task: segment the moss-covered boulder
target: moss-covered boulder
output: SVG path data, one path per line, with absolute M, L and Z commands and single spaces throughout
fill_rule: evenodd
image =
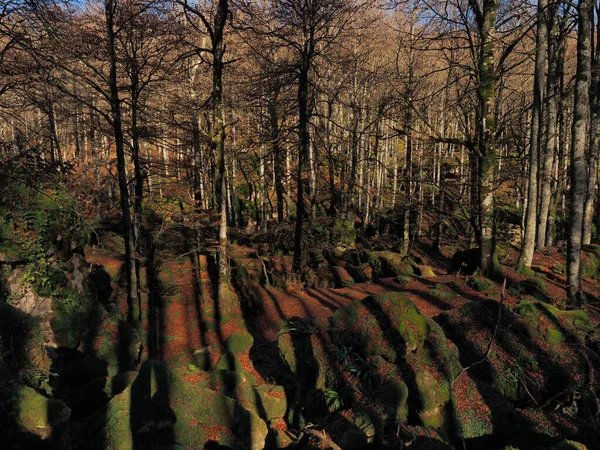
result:
M 278 346 L 282 360 L 286 363 L 291 373 L 295 376 L 300 388 L 304 392 L 314 388 L 325 389 L 329 386 L 334 386 L 341 369 L 337 363 L 333 350 L 328 345 L 327 339 L 306 319 L 293 317 L 283 326 L 278 338 Z
M 125 450 L 137 448 L 164 448 L 183 449 L 191 447 L 207 448 L 211 445 L 217 445 L 229 448 L 241 448 L 255 450 L 263 450 L 268 431 L 265 422 L 255 413 L 241 406 L 239 402 L 210 388 L 196 374 L 169 373 L 166 367 L 155 361 L 146 361 L 140 369 L 140 373 L 132 385 L 113 398 L 103 410 L 92 417 L 94 423 L 91 427 L 106 450 Z
M 593 331 L 587 314 L 582 311 L 562 311 L 548 304 L 540 302 L 522 301 L 513 310 L 494 301 L 470 302 L 459 309 L 442 313 L 437 319 L 449 338 L 461 349 L 461 363 L 465 366 L 472 366 L 470 374 L 476 379 L 487 382 L 504 396 L 518 405 L 533 401 L 540 404 L 562 391 L 578 391 L 586 389 L 588 366 L 587 357 L 593 365 L 600 364 L 597 357 L 591 353 L 585 356 L 575 348 L 583 343 L 587 334 Z
M 584 245 L 582 249 L 582 259 L 581 257 L 582 268 L 581 266 L 582 277 L 596 280 L 600 278 L 600 245 L 595 245 L 592 244 L 588 245 Z
M 377 259 L 372 260 L 373 274 L 374 278 L 394 277 L 402 275 L 414 275 L 414 269 L 402 254 L 389 251 L 380 251 L 370 254 Z
M 254 343 L 254 340 L 251 334 L 247 332 L 237 332 L 232 334 L 225 340 L 224 347 L 226 350 L 231 352 L 237 355 L 244 354 L 248 354 Z
M 408 406 L 424 425 L 436 428 L 449 428 L 453 411 L 451 383 L 460 371 L 457 348 L 447 341 L 440 327 L 430 319 L 421 315 L 413 303 L 400 293 L 391 293 L 369 297 L 339 310 L 333 315 L 332 336 L 335 343 L 343 347 L 350 348 L 363 358 L 382 357 L 382 365 L 388 364 L 398 368 L 397 376 L 391 376 L 392 371 L 388 368 L 383 373 L 382 382 L 395 382 L 397 387 L 397 396 L 402 399 L 404 390 L 400 383 L 404 383 L 408 388 Z M 395 416 L 403 416 L 405 406 L 401 402 L 396 408 Z
M 330 268 L 333 275 L 337 288 L 341 288 L 346 287 L 353 285 L 355 281 L 345 268 L 340 266 L 334 266 Z
M 420 272 L 420 276 L 423 278 L 432 278 L 436 277 L 436 275 L 432 267 L 428 265 L 420 265 L 419 268 Z
M 551 450 L 586 450 L 589 448 L 584 445 L 578 442 L 577 442 L 570 440 L 565 440 L 552 447 Z
M 281 419 L 284 418 L 288 407 L 287 397 L 284 388 L 281 386 L 265 384 L 255 387 L 255 390 L 262 407 L 262 413 L 264 414 L 264 418 L 270 423 L 275 423 Z
M 95 313 L 89 325 L 89 329 L 83 334 L 78 350 L 83 353 L 94 357 L 98 368 L 98 376 L 113 376 L 120 372 L 135 370 L 139 362 L 142 344 L 138 331 L 132 325 L 125 321 L 117 308 L 106 309 L 100 305 L 96 305 Z
M 532 296 L 539 300 L 548 302 L 550 300 L 547 294 L 547 284 L 545 280 L 535 277 L 530 277 L 510 287 L 508 291 L 512 295 L 516 297 L 523 297 Z
M 0 302 L 0 365 L 8 365 L 7 370 L 13 371 L 19 370 L 19 380 L 24 383 L 35 388 L 50 391 L 49 376 L 52 362 L 48 356 L 42 336 L 38 319 L 25 313 L 6 303 Z
M 494 285 L 494 283 L 486 278 L 481 276 L 474 276 L 467 279 L 466 284 L 474 290 L 478 292 L 485 292 L 491 289 Z
M 31 388 L 26 386 L 20 386 L 11 406 L 15 415 L 19 431 L 30 433 L 44 439 L 51 439 L 56 441 L 59 435 L 65 432 L 68 426 L 68 422 L 71 416 L 71 411 L 61 400 L 49 399 L 41 395 Z

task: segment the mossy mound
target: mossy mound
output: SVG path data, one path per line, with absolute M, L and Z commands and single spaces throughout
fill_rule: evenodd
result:
M 581 267 L 582 277 L 596 280 L 600 278 L 600 245 L 584 245 L 582 249 L 582 257 L 581 261 L 582 265 Z
M 541 278 L 532 277 L 524 280 L 509 288 L 509 293 L 515 297 L 532 296 L 539 300 L 544 301 L 549 301 L 547 294 L 547 283 Z
M 312 388 L 323 389 L 336 384 L 337 376 L 340 372 L 340 368 L 332 354 L 332 349 L 328 347 L 327 339 L 307 320 L 293 317 L 283 326 L 278 338 L 278 346 L 282 359 L 287 365 L 290 371 L 296 378 L 301 391 L 305 392 Z
M 374 259 L 372 259 L 371 264 L 373 268 L 373 278 L 379 278 L 394 277 L 404 275 L 414 275 L 414 269 L 402 254 L 389 251 L 378 251 L 371 254 Z
M 336 285 L 337 288 L 341 288 L 350 286 L 354 285 L 355 281 L 345 268 L 340 266 L 332 266 L 331 269 L 332 274 L 333 274 Z
M 251 280 L 263 285 L 269 284 L 266 268 L 263 261 L 257 258 L 233 258 L 231 261 L 233 275 L 238 283 L 244 282 L 246 280 Z
M 485 292 L 491 289 L 494 285 L 494 283 L 484 277 L 478 276 L 474 276 L 469 278 L 466 282 L 467 285 L 473 289 L 478 292 Z
M 551 450 L 587 450 L 588 448 L 584 445 L 578 442 L 577 442 L 570 440 L 565 440 L 556 445 L 551 448 Z
M 420 265 L 419 267 L 418 265 L 420 272 L 420 276 L 423 278 L 432 278 L 436 277 L 436 275 L 432 267 L 427 265 Z
M 447 341 L 440 327 L 430 319 L 421 315 L 413 303 L 400 293 L 391 293 L 369 297 L 339 310 L 334 314 L 332 324 L 332 337 L 336 344 L 350 349 L 364 359 L 371 360 L 375 357 L 382 357 L 382 365 L 389 364 L 398 368 L 398 377 L 388 376 L 381 381 L 392 381 L 401 382 L 408 386 L 408 407 L 419 419 L 423 425 L 438 428 L 446 428 L 450 426 L 448 421 L 452 415 L 451 382 L 459 372 L 458 353 L 456 347 Z M 406 406 L 400 405 L 397 409 L 401 410 Z
M 255 450 L 263 450 L 268 430 L 264 421 L 256 414 L 242 407 L 238 401 L 207 387 L 194 375 L 170 374 L 164 366 L 155 361 L 146 361 L 140 369 L 140 373 L 132 385 L 120 394 L 114 397 L 104 409 L 93 416 L 94 423 L 91 428 L 106 449 L 127 450 L 137 448 L 164 448 L 183 449 L 191 447 L 209 448 L 210 445 L 218 445 L 227 448 L 241 448 Z
M 28 386 L 18 385 L 13 396 L 3 399 L 3 407 L 5 414 L 10 415 L 13 419 L 11 426 L 3 429 L 3 442 L 10 446 L 5 448 L 46 448 L 45 444 L 52 448 L 65 448 L 69 420 L 71 416 L 71 411 L 61 400 L 49 399 L 41 395 Z
M 231 352 L 237 355 L 244 354 L 248 354 L 254 343 L 254 339 L 250 333 L 246 332 L 237 332 L 232 334 L 225 340 L 224 347 L 226 350 Z
M 38 389 L 50 391 L 49 380 L 51 361 L 44 348 L 44 343 L 42 339 L 39 323 L 37 319 L 5 303 L 0 302 L 0 365 L 7 365 L 7 371 L 19 370 L 19 381 Z
M 94 315 L 89 325 L 89 329 L 83 334 L 78 350 L 85 354 L 93 356 L 98 364 L 98 376 L 113 376 L 120 372 L 126 372 L 136 369 L 139 361 L 142 344 L 140 337 L 136 329 L 124 320 L 119 310 L 113 307 L 108 310 L 97 304 Z
M 525 405 L 533 401 L 541 405 L 548 399 L 566 389 L 575 391 L 584 390 L 588 365 L 584 356 L 572 344 L 582 345 L 586 334 L 592 331 L 589 319 L 583 311 L 561 311 L 545 303 L 523 301 L 512 310 L 495 302 L 470 302 L 459 309 L 442 313 L 437 319 L 449 338 L 461 349 L 461 362 L 465 367 L 475 364 L 470 371 L 471 377 L 488 383 L 517 405 Z M 591 364 L 600 364 L 590 353 Z
M 440 283 L 436 283 L 433 288 L 429 290 L 430 294 L 440 299 L 448 299 L 456 297 L 456 293 L 452 289 L 445 285 Z

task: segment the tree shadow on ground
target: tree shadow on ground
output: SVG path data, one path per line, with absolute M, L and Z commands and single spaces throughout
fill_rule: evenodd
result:
M 558 418 L 548 414 L 539 406 L 566 386 L 571 378 L 573 368 L 563 366 L 557 362 L 557 355 L 552 354 L 537 344 L 531 336 L 531 332 L 519 317 L 506 307 L 496 302 L 488 301 L 477 304 L 479 311 L 470 315 L 477 322 L 452 322 L 443 314 L 436 318 L 450 340 L 455 343 L 460 350 L 460 363 L 468 370 L 468 374 L 473 381 L 474 387 L 489 411 L 492 428 L 491 432 L 475 438 L 465 439 L 468 448 L 479 449 L 497 448 L 512 445 L 521 448 L 533 448 L 556 444 L 556 438 L 542 432 L 540 428 L 546 421 L 561 432 L 563 438 L 577 439 L 583 437 L 580 433 L 573 434 Z M 544 384 L 540 385 L 527 375 L 526 364 L 533 364 L 529 355 L 534 355 L 537 370 L 546 375 Z M 541 425 L 528 416 L 526 407 L 544 417 Z M 504 366 L 498 366 L 491 363 L 491 357 L 503 362 Z M 488 347 L 491 337 L 495 337 L 493 343 L 488 354 Z M 505 389 L 502 393 L 499 388 Z

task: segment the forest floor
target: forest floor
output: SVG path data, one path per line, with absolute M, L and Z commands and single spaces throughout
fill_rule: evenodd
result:
M 214 261 L 210 254 L 162 252 L 153 269 L 157 273 L 160 287 L 148 288 L 146 270 L 142 275 L 142 297 L 143 327 L 148 338 L 142 359 L 158 359 L 170 367 L 188 368 L 201 363 L 205 369 L 217 366 L 224 353 L 225 341 L 233 334 L 248 331 L 255 338 L 251 353 L 239 357 L 242 368 L 256 378 L 256 385 L 275 383 L 280 359 L 273 356 L 278 352 L 278 340 L 283 326 L 292 318 L 306 319 L 316 328 L 319 335 L 326 335 L 335 311 L 376 294 L 403 292 L 425 317 L 435 317 L 441 313 L 458 309 L 471 302 L 489 300 L 501 302 L 510 307 L 517 305 L 524 295 L 509 288 L 529 278 L 513 270 L 518 256 L 517 249 L 508 247 L 501 259 L 507 284 L 491 283 L 482 288 L 469 282 L 473 277 L 462 274 L 449 274 L 452 254 L 460 243 L 453 241 L 444 242 L 439 253 L 431 252 L 431 240 L 423 239 L 410 251 L 410 259 L 427 265 L 433 272 L 432 276 L 389 277 L 376 279 L 339 288 L 325 287 L 307 287 L 302 283 L 291 281 L 277 287 L 268 282 L 250 282 L 253 299 L 259 299 L 260 307 L 256 312 L 240 301 L 236 301 L 228 311 L 219 311 L 213 296 L 216 284 Z M 562 304 L 566 301 L 565 257 L 560 248 L 550 248 L 535 255 L 532 268 L 536 278 L 544 279 L 546 298 L 553 303 Z M 124 315 L 128 312 L 126 298 L 118 282 L 122 261 L 115 235 L 106 235 L 100 246 L 85 248 L 86 259 L 93 266 L 102 267 L 113 279 L 113 300 L 118 303 Z M 466 371 L 464 375 L 453 387 L 458 407 L 476 411 L 478 417 L 492 417 L 494 404 L 473 389 L 474 381 Z M 584 277 L 583 287 L 589 302 L 584 306 L 595 328 L 600 325 L 600 281 Z M 231 248 L 231 259 L 256 263 L 256 249 L 234 244 Z M 284 420 L 270 426 L 284 433 L 288 426 Z M 238 300 L 249 294 L 234 281 Z M 187 377 L 194 380 L 203 375 L 193 372 Z M 548 429 L 554 426 L 551 419 L 544 419 Z M 198 355 L 209 356 L 199 362 Z M 555 429 L 555 435 L 560 436 L 561 430 Z

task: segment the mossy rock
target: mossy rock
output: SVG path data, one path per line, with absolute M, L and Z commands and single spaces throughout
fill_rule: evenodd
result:
M 370 269 L 370 265 L 366 265 L 366 267 L 347 264 L 345 268 L 348 273 L 353 279 L 357 283 L 364 283 L 370 281 L 372 278 L 372 271 L 368 270 L 365 273 L 365 267 Z
M 294 317 L 289 320 L 279 333 L 278 346 L 282 360 L 286 363 L 291 373 L 295 376 L 301 391 L 306 392 L 311 389 L 319 389 L 324 390 L 335 384 L 341 369 L 332 354 L 332 349 L 326 348 L 326 340 L 319 333 L 307 320 Z
M 264 414 L 266 420 L 271 423 L 274 423 L 283 418 L 287 411 L 288 405 L 286 393 L 283 387 L 274 385 L 265 384 L 256 387 L 255 390 L 260 400 Z
M 408 406 L 419 417 L 423 425 L 439 428 L 449 428 L 452 409 L 450 390 L 451 382 L 459 373 L 458 351 L 452 343 L 448 342 L 441 328 L 432 320 L 421 315 L 413 303 L 400 293 L 390 293 L 370 297 L 334 312 L 332 323 L 332 338 L 338 345 L 352 348 L 354 352 L 365 358 L 381 357 L 386 362 L 403 367 L 403 372 L 395 379 L 408 384 Z M 385 375 L 381 375 L 386 382 Z
M 547 283 L 543 279 L 535 277 L 530 277 L 520 282 L 513 286 L 508 290 L 510 294 L 516 297 L 520 297 L 529 295 L 534 297 L 542 301 L 548 301 L 549 299 L 547 295 Z
M 583 344 L 587 335 L 594 331 L 594 327 L 587 313 L 583 310 L 563 311 L 545 302 L 522 300 L 514 309 L 516 313 L 524 319 L 531 338 L 542 340 L 550 344 L 561 344 L 568 341 L 574 341 Z
M 423 278 L 432 278 L 436 277 L 436 275 L 431 266 L 426 265 L 422 265 L 418 267 L 420 271 L 420 276 Z
M 36 435 L 43 439 L 47 439 L 51 437 L 55 439 L 59 433 L 64 432 L 67 424 L 71 416 L 71 411 L 62 400 L 53 399 L 49 399 L 41 395 L 31 388 L 26 386 L 21 386 L 18 390 L 17 398 L 13 405 L 16 410 L 17 423 L 23 430 Z
M 565 440 L 552 447 L 551 446 L 551 450 L 587 450 L 588 448 L 584 445 L 578 442 L 577 442 L 570 440 Z
M 332 266 L 331 269 L 332 274 L 333 274 L 336 285 L 337 288 L 341 288 L 351 286 L 355 284 L 355 282 L 353 278 L 344 267 L 338 266 Z
M 86 354 L 92 355 L 99 361 L 103 362 L 105 373 L 98 374 L 112 376 L 120 372 L 126 372 L 136 369 L 139 361 L 142 345 L 141 339 L 136 329 L 122 318 L 120 311 L 114 307 L 109 311 L 97 304 L 93 319 L 89 325 L 89 329 L 83 335 L 78 350 Z
M 581 267 L 582 277 L 597 280 L 600 276 L 600 245 L 595 245 L 591 244 L 589 245 L 583 245 L 582 250 Z
M 473 289 L 478 292 L 485 292 L 491 289 L 494 285 L 494 283 L 484 277 L 478 276 L 473 276 L 466 281 L 466 284 Z
M 402 254 L 389 251 L 381 251 L 377 252 L 373 252 L 372 256 L 378 258 L 372 262 L 373 272 L 373 278 L 379 278 L 394 277 L 404 275 L 414 275 L 414 269 Z
M 449 299 L 455 297 L 456 297 L 456 293 L 448 287 L 445 285 L 438 283 L 437 282 L 433 288 L 429 290 L 429 293 L 436 297 L 440 299 Z
M 437 319 L 450 339 L 461 349 L 461 364 L 468 366 L 485 358 L 485 362 L 471 369 L 469 374 L 476 379 L 488 382 L 510 400 L 517 402 L 528 402 L 533 397 L 539 405 L 565 389 L 577 391 L 585 388 L 588 363 L 573 344 L 581 345 L 587 334 L 594 330 L 584 311 L 563 311 L 542 302 L 522 301 L 512 310 L 495 302 L 470 302 L 459 309 L 442 313 Z M 594 355 L 588 355 L 593 365 L 600 365 L 600 360 Z M 487 354 L 489 342 L 494 337 L 491 353 Z
M 39 320 L 6 303 L 0 302 L 0 362 L 15 363 L 22 375 L 21 381 L 35 388 L 50 391 L 49 380 L 49 375 L 52 363 L 45 349 L 40 328 Z
M 104 409 L 92 417 L 93 423 L 90 427 L 104 442 L 104 448 L 108 450 L 133 450 L 135 440 L 135 448 L 185 448 L 189 446 L 197 446 L 201 448 L 211 440 L 215 440 L 216 444 L 229 448 L 263 449 L 268 430 L 263 420 L 231 398 L 197 383 L 194 379 L 169 373 L 166 367 L 155 361 L 146 361 L 140 369 L 140 373 L 132 385 L 113 398 Z
M 351 347 L 364 358 L 371 356 L 382 356 L 387 360 L 393 362 L 405 352 L 413 351 L 422 346 L 429 331 L 428 324 L 426 320 L 410 300 L 400 293 L 387 293 L 368 297 L 362 301 L 358 301 L 336 311 L 332 320 L 332 337 L 337 344 Z
M 225 352 L 221 357 L 213 370 L 225 370 L 235 372 L 243 373 L 245 377 L 249 379 L 250 383 L 253 385 L 257 384 L 257 378 L 246 370 L 240 361 L 237 355 L 231 352 Z M 247 363 L 251 365 L 251 361 Z
M 244 354 L 248 354 L 254 343 L 254 338 L 250 333 L 246 332 L 237 332 L 232 334 L 225 340 L 224 347 L 226 350 L 231 352 L 237 355 Z

